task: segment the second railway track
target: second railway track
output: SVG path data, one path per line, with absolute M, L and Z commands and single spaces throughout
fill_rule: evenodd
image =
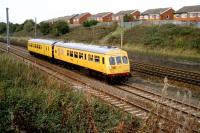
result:
M 132 65 L 131 67 L 132 71 L 136 71 L 142 73 L 150 75 L 165 78 L 163 77 L 167 77 L 169 79 L 186 83 L 198 86 L 200 86 L 200 73 L 187 71 L 185 70 L 176 69 L 162 66 L 152 64 L 137 62 L 131 61 Z

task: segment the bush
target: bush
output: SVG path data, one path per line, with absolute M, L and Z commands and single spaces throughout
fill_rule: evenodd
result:
M 41 23 L 40 24 L 40 28 L 39 28 L 41 33 L 44 35 L 46 35 L 50 33 L 51 29 L 50 24 L 48 23 L 43 22 Z
M 67 23 L 63 21 L 57 21 L 59 22 L 55 22 L 52 26 L 52 34 L 56 36 L 59 36 L 65 34 L 69 32 L 69 28 L 68 23 Z
M 0 24 L 0 34 L 6 33 L 6 24 L 2 22 Z
M 83 22 L 83 24 L 84 27 L 89 27 L 97 25 L 98 21 L 94 20 L 90 20 Z
M 26 20 L 23 24 L 23 30 L 27 31 L 25 32 L 29 32 L 33 31 L 34 27 L 34 23 L 35 24 L 33 20 Z
M 124 20 L 124 22 L 130 22 L 134 20 L 134 17 L 131 15 L 126 14 L 123 18 Z

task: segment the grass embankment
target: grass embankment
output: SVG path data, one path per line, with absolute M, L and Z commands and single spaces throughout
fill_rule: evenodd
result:
M 124 44 L 125 44 L 124 48 L 130 51 L 135 51 L 141 53 L 157 55 L 172 56 L 189 59 L 196 58 L 200 59 L 200 29 L 198 28 L 190 27 L 178 26 L 171 24 L 165 24 L 167 25 L 155 26 L 137 26 L 132 28 L 125 31 L 124 32 Z M 120 32 L 118 32 L 118 34 L 113 35 L 108 38 L 107 41 L 110 44 L 120 44 Z
M 48 76 L 44 73 L 31 66 L 24 64 L 14 58 L 10 57 L 6 54 L 0 52 L 0 132 L 7 132 L 11 131 L 18 132 L 22 131 L 31 132 L 100 132 L 117 131 L 118 127 L 122 122 L 125 126 L 124 131 L 137 130 L 138 125 L 137 120 L 133 119 L 128 115 L 100 101 L 82 93 L 78 91 L 74 91 L 67 85 L 65 85 Z

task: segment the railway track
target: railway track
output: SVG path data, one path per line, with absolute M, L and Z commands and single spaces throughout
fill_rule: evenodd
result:
M 74 87 L 77 83 L 82 86 L 85 86 L 81 88 L 88 93 L 103 100 L 108 103 L 121 109 L 126 112 L 130 113 L 135 116 L 142 117 L 140 118 L 144 119 L 148 118 L 148 113 L 151 112 L 151 109 L 144 107 L 137 103 L 133 102 L 130 101 L 125 98 L 117 96 L 112 93 L 108 92 L 105 91 L 87 83 L 82 81 L 79 77 L 72 75 L 64 69 L 59 67 L 40 60 L 36 60 L 35 58 L 29 57 L 27 51 L 22 49 L 18 49 L 14 47 L 10 49 L 10 52 L 22 58 L 28 62 L 32 62 L 32 64 L 56 78 L 63 81 L 63 82 L 67 82 L 65 79 L 66 77 L 76 83 Z M 164 103 L 158 102 L 161 97 L 160 95 L 145 91 L 139 88 L 136 88 L 127 84 L 122 84 L 124 85 L 119 87 L 115 87 L 119 89 L 125 91 L 130 94 L 139 97 L 141 101 L 149 102 L 154 103 L 156 102 L 164 106 L 173 108 L 174 110 L 183 112 L 185 115 L 190 114 L 194 117 L 199 119 L 200 118 L 200 114 L 198 113 L 199 109 L 195 107 L 185 104 L 186 105 L 181 104 L 181 106 L 176 106 L 170 105 L 171 101 L 172 101 L 177 104 L 180 102 L 173 99 L 169 99 L 168 97 L 168 102 Z M 181 127 L 183 126 L 182 124 L 176 121 L 172 121 L 173 123 L 177 124 Z M 163 116 L 155 113 L 155 115 L 159 115 L 165 120 L 171 121 Z M 184 111 L 183 108 L 187 108 Z M 196 132 L 196 130 L 193 131 Z M 188 110 L 191 109 L 193 110 Z
M 193 117 L 198 119 L 199 125 L 200 123 L 200 108 L 197 107 L 186 103 L 184 103 L 175 99 L 174 99 L 164 96 L 161 95 L 163 94 L 159 94 L 148 91 L 141 88 L 136 87 L 129 84 L 122 84 L 122 86 L 116 86 L 116 87 L 137 97 L 144 101 L 145 100 L 146 102 L 150 102 L 151 104 L 158 103 L 163 106 L 165 107 L 170 108 L 177 112 L 181 112 L 186 115 L 190 114 Z
M 169 79 L 178 81 L 194 85 L 199 86 L 200 86 L 200 73 L 197 73 L 183 70 L 171 68 L 161 66 L 152 64 L 144 63 L 137 62 L 131 61 L 132 67 L 131 65 L 131 70 L 150 75 L 165 78 L 163 77 L 167 77 Z

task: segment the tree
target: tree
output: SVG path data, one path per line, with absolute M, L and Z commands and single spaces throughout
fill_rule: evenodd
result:
M 52 31 L 53 35 L 57 36 L 65 34 L 68 32 L 69 32 L 69 28 L 68 23 L 67 23 L 64 21 L 57 21 L 59 22 L 55 22 L 52 27 L 53 28 Z
M 124 22 L 130 22 L 134 20 L 134 17 L 131 15 L 126 14 L 126 16 L 125 14 L 123 20 L 124 18 Z
M 50 24 L 45 22 L 41 22 L 39 26 L 41 27 L 39 28 L 41 33 L 44 35 L 46 35 L 50 33 L 51 29 Z
M 31 32 L 34 28 L 34 24 L 35 24 L 33 20 L 27 20 L 23 23 L 24 27 L 23 25 L 23 30 L 25 30 L 27 32 Z
M 2 22 L 0 22 L 0 34 L 2 34 L 6 32 L 6 24 Z
M 97 25 L 98 21 L 94 20 L 89 20 L 84 22 L 83 21 L 83 26 L 86 27 L 90 27 L 96 25 Z
M 16 24 L 16 28 L 15 32 L 18 32 L 23 30 L 24 25 L 22 24 Z

